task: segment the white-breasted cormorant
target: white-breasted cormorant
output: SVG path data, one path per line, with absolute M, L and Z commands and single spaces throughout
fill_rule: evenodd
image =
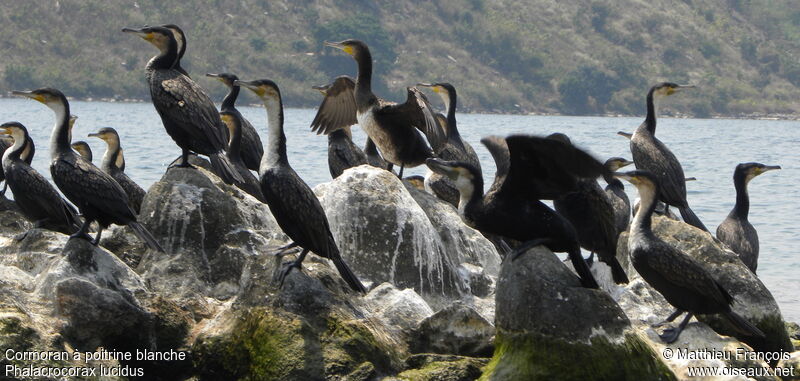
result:
M 235 185 L 261 202 L 267 202 L 263 195 L 259 181 L 245 164 L 241 156 L 241 151 L 243 136 L 241 123 L 244 119 L 242 115 L 234 108 L 230 108 L 220 112 L 221 119 L 226 125 L 229 130 L 229 134 L 230 138 L 226 152 L 230 161 L 245 181 Z
M 138 214 L 140 211 L 143 200 L 146 194 L 145 190 L 128 177 L 118 165 L 118 162 L 122 156 L 122 149 L 120 139 L 116 129 L 109 127 L 103 127 L 98 132 L 89 134 L 88 136 L 98 138 L 106 142 L 107 147 L 102 159 L 100 168 L 106 173 L 116 180 L 125 191 L 128 196 L 131 208 Z
M 222 122 L 213 103 L 205 91 L 190 78 L 173 67 L 178 59 L 178 46 L 172 30 L 164 27 L 146 27 L 139 29 L 124 28 L 123 32 L 135 34 L 157 47 L 160 53 L 152 58 L 146 66 L 146 78 L 149 85 L 152 101 L 161 118 L 167 132 L 182 150 L 181 160 L 177 167 L 190 167 L 188 157 L 190 152 L 207 155 L 216 174 L 229 183 L 244 181 L 228 160 L 224 152 L 228 140 L 227 129 Z
M 461 138 L 456 122 L 457 92 L 453 85 L 449 83 L 419 83 L 418 86 L 431 88 L 436 93 L 440 95 L 445 105 L 445 115 L 437 114 L 436 118 L 446 136 L 446 141 L 437 152 L 437 157 L 447 161 L 453 161 L 466 162 L 481 170 L 480 162 L 472 146 Z M 459 199 L 459 192 L 447 177 L 433 172 L 426 180 L 426 187 L 440 198 L 457 207 Z
M 331 107 L 321 107 L 319 111 L 325 120 L 347 120 L 354 112 L 360 126 L 375 144 L 386 161 L 400 166 L 399 177 L 402 178 L 404 167 L 415 167 L 424 163 L 426 159 L 434 156 L 434 150 L 438 150 L 445 141 L 444 133 L 436 121 L 426 97 L 415 87 L 407 87 L 407 101 L 401 104 L 386 101 L 377 97 L 371 90 L 372 70 L 372 58 L 368 46 L 361 41 L 350 39 L 336 43 L 326 42 L 325 45 L 342 50 L 352 56 L 358 64 L 358 74 L 353 95 L 355 100 L 355 110 L 333 106 L 347 104 L 347 102 L 330 101 Z M 326 134 L 347 125 L 332 123 L 319 127 Z M 340 97 L 349 97 L 350 95 L 343 92 Z M 342 114 L 348 117 L 338 118 L 334 116 Z M 419 131 L 425 133 L 424 138 Z
M 669 328 L 659 335 L 667 344 L 677 340 L 681 332 L 694 314 L 720 314 L 728 319 L 737 330 L 746 335 L 764 337 L 763 332 L 730 309 L 734 299 L 698 261 L 657 237 L 651 229 L 652 218 L 660 188 L 658 177 L 649 172 L 638 170 L 614 175 L 626 180 L 637 187 L 641 199 L 639 212 L 635 215 L 631 225 L 628 241 L 629 256 L 634 267 L 644 280 L 660 293 L 677 310 L 665 321 L 669 323 L 686 311 L 687 315 L 677 328 Z
M 0 125 L 0 134 L 9 135 L 13 138 L 13 145 L 4 151 L 2 158 L 2 165 L 5 176 L 6 184 L 11 190 L 17 205 L 27 219 L 34 223 L 34 228 L 43 228 L 67 234 L 73 234 L 79 230 L 81 223 L 74 208 L 66 202 L 48 180 L 34 169 L 21 156 L 26 149 L 27 143 L 30 137 L 26 128 L 18 122 L 10 122 Z
M 657 106 L 661 99 L 687 88 L 691 88 L 695 86 L 683 86 L 667 82 L 652 86 L 646 97 L 647 111 L 646 119 L 635 131 L 631 138 L 630 147 L 636 169 L 648 171 L 657 176 L 661 185 L 661 192 L 658 198 L 668 206 L 674 206 L 678 208 L 685 222 L 708 232 L 705 226 L 689 207 L 686 196 L 685 176 L 681 164 L 675 156 L 655 135 Z
M 717 228 L 716 235 L 719 240 L 724 243 L 733 251 L 738 254 L 743 263 L 754 273 L 756 273 L 759 253 L 759 241 L 757 231 L 748 220 L 749 207 L 750 205 L 747 184 L 755 177 L 767 171 L 781 169 L 781 166 L 769 166 L 759 163 L 750 162 L 738 164 L 734 172 L 733 179 L 736 192 L 736 201 L 735 205 L 724 221 Z
M 302 251 L 298 259 L 287 266 L 280 276 L 281 282 L 293 267 L 299 269 L 309 250 L 318 255 L 332 260 L 340 275 L 352 289 L 365 294 L 366 289 L 344 261 L 334 239 L 325 213 L 319 201 L 311 189 L 297 174 L 289 164 L 286 149 L 286 139 L 283 129 L 284 118 L 282 98 L 278 87 L 272 80 L 257 80 L 252 82 L 236 81 L 236 83 L 253 91 L 262 101 L 267 111 L 268 129 L 268 141 L 259 171 L 261 188 L 270 209 L 278 224 L 293 242 L 284 248 L 301 247 Z
M 0 159 L 4 155 L 5 151 L 12 146 L 14 142 L 13 138 L 9 138 L 6 136 L 0 136 Z M 4 182 L 5 178 L 4 171 L 3 172 L 1 161 L 0 164 L 0 181 L 4 181 L 3 187 L 0 191 L 0 196 L 4 197 L 6 191 L 8 186 L 8 184 Z
M 54 111 L 56 120 L 51 137 L 50 146 L 51 160 L 50 169 L 52 179 L 67 199 L 77 206 L 85 220 L 80 230 L 71 236 L 89 239 L 94 245 L 98 244 L 103 230 L 111 224 L 127 225 L 149 248 L 163 252 L 162 248 L 146 228 L 137 221 L 136 215 L 129 205 L 129 200 L 125 191 L 112 177 L 78 155 L 70 148 L 68 123 L 69 113 L 69 104 L 65 96 L 58 90 L 50 88 L 42 88 L 31 91 L 16 91 L 12 94 L 28 97 L 44 104 Z M 97 222 L 99 228 L 95 239 L 91 240 L 87 233 L 89 226 L 93 220 Z
M 178 71 L 185 76 L 190 77 L 189 73 L 181 66 L 181 61 L 184 56 L 187 46 L 187 42 L 185 34 L 181 28 L 174 24 L 164 24 L 160 26 L 169 29 L 172 31 L 177 44 L 178 50 L 178 56 L 173 68 Z
M 235 74 L 227 73 L 214 74 L 210 73 L 205 75 L 217 79 L 230 89 L 222 102 L 220 110 L 223 112 L 228 111 L 237 111 L 230 114 L 233 116 L 237 115 L 241 116 L 240 124 L 242 133 L 240 149 L 240 157 L 247 168 L 254 171 L 258 171 L 263 153 L 263 144 L 256 130 L 250 122 L 239 113 L 235 106 L 240 91 L 240 87 L 233 84 L 238 78 Z
M 90 147 L 87 142 L 83 141 L 76 141 L 70 144 L 72 149 L 73 149 L 86 160 L 89 162 L 93 162 L 93 153 Z
M 618 236 L 615 218 L 614 206 L 595 178 L 581 178 L 576 181 L 574 189 L 561 194 L 552 201 L 556 211 L 570 222 L 575 229 L 581 247 L 591 252 L 597 254 L 599 259 L 610 267 L 614 282 L 618 284 L 625 284 L 629 282 L 627 275 L 616 257 Z M 549 137 L 557 139 L 568 145 L 572 145 L 570 140 L 565 134 L 554 134 Z M 610 177 L 611 171 L 606 171 L 603 177 Z
M 610 175 L 603 177 L 607 184 L 604 190 L 614 209 L 614 218 L 617 235 L 622 232 L 627 230 L 630 221 L 631 211 L 631 206 L 630 201 L 624 189 L 624 184 L 619 180 Z M 604 165 L 611 173 L 616 172 L 621 168 L 634 163 L 632 161 L 619 157 L 612 157 L 607 160 Z
M 333 107 L 337 109 L 348 110 L 355 110 L 355 98 L 346 94 L 352 94 L 355 87 L 355 81 L 348 76 L 339 76 L 331 84 L 311 87 L 325 96 L 311 125 L 312 131 L 316 130 L 319 135 L 323 130 L 319 127 L 332 124 L 336 125 L 349 124 L 328 134 L 328 161 L 330 174 L 334 179 L 341 175 L 344 170 L 368 163 L 367 157 L 363 150 L 353 143 L 350 127 L 358 122 L 355 113 L 348 113 L 331 116 L 341 120 L 323 120 L 327 117 L 332 117 L 320 111 Z M 328 102 L 338 102 L 338 105 L 332 105 Z
M 462 162 L 449 162 L 434 158 L 428 159 L 426 163 L 431 170 L 448 176 L 460 192 L 459 212 L 467 224 L 483 232 L 499 235 L 523 242 L 516 250 L 519 255 L 534 242 L 543 244 L 555 252 L 567 252 L 572 263 L 585 287 L 599 288 L 581 253 L 577 235 L 573 226 L 555 211 L 539 200 L 552 199 L 575 189 L 580 178 L 594 178 L 603 174 L 605 170 L 602 164 L 580 149 L 553 139 L 521 135 L 514 135 L 505 139 L 508 150 L 508 170 L 487 193 L 483 194 L 483 180 L 481 172 L 472 165 Z

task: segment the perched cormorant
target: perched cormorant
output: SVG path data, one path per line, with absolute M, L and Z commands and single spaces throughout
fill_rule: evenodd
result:
M 484 196 L 482 173 L 469 163 L 446 161 L 434 158 L 426 160 L 428 167 L 435 172 L 448 176 L 460 191 L 459 212 L 466 223 L 482 232 L 494 234 L 524 242 L 516 250 L 518 255 L 535 243 L 543 244 L 555 252 L 567 252 L 572 263 L 585 287 L 599 288 L 581 254 L 577 235 L 573 226 L 559 214 L 539 200 L 552 199 L 575 189 L 580 178 L 594 178 L 603 174 L 605 170 L 602 164 L 580 149 L 553 139 L 521 135 L 514 135 L 505 139 L 508 150 L 508 171 Z M 498 168 L 505 167 L 498 163 Z
M 658 103 L 662 98 L 673 94 L 687 88 L 693 88 L 693 86 L 683 86 L 667 82 L 654 85 L 648 93 L 646 100 L 647 106 L 647 115 L 645 120 L 635 131 L 631 138 L 630 147 L 636 169 L 648 171 L 657 176 L 661 185 L 661 192 L 658 198 L 668 206 L 674 206 L 678 208 L 685 222 L 701 229 L 707 231 L 705 226 L 689 207 L 686 196 L 685 176 L 681 164 L 675 156 L 660 140 L 655 137 L 656 125 L 656 116 Z
M 92 162 L 93 158 L 93 153 L 90 147 L 87 142 L 83 141 L 78 141 L 71 143 L 71 147 L 88 162 Z
M 743 263 L 754 273 L 756 273 L 759 253 L 759 243 L 757 231 L 748 221 L 749 205 L 749 198 L 747 187 L 750 180 L 766 171 L 781 169 L 781 166 L 769 166 L 759 163 L 750 162 L 738 164 L 734 172 L 733 178 L 736 192 L 736 201 L 735 205 L 724 221 L 718 227 L 716 233 L 717 238 L 724 243 L 733 251 L 738 254 Z
M 228 73 L 212 74 L 210 73 L 205 75 L 217 79 L 229 88 L 229 91 L 223 100 L 221 107 L 222 112 L 228 111 L 238 111 L 232 114 L 241 116 L 240 122 L 242 135 L 240 156 L 247 168 L 254 171 L 258 171 L 261 159 L 264 151 L 262 142 L 256 130 L 250 122 L 240 114 L 235 106 L 240 91 L 240 87 L 233 84 L 238 78 L 236 75 Z
M 434 150 L 438 151 L 445 140 L 445 135 L 437 123 L 425 96 L 415 87 L 407 87 L 407 99 L 405 103 L 399 104 L 386 101 L 377 97 L 371 90 L 372 68 L 372 58 L 368 46 L 361 41 L 351 39 L 336 43 L 325 42 L 325 45 L 342 50 L 352 56 L 358 64 L 358 74 L 353 95 L 355 100 L 354 104 L 333 98 L 329 101 L 330 107 L 320 107 L 321 119 L 331 122 L 316 127 L 327 134 L 348 125 L 353 115 L 357 117 L 358 123 L 375 144 L 387 162 L 400 166 L 399 177 L 402 178 L 404 167 L 414 167 L 424 163 L 426 159 L 434 156 Z M 338 97 L 349 99 L 349 92 L 342 92 Z M 425 133 L 426 138 L 421 135 L 417 129 Z
M 350 126 L 357 123 L 355 114 L 348 114 L 345 118 L 334 123 L 349 123 L 351 124 L 328 134 L 328 168 L 331 173 L 331 177 L 335 179 L 346 169 L 356 167 L 363 164 L 367 164 L 367 156 L 353 141 L 353 135 L 350 131 Z M 322 86 L 313 86 L 313 89 L 317 90 L 325 96 L 322 100 L 316 115 L 311 123 L 311 130 L 317 129 L 317 134 L 321 133 L 323 129 L 317 127 L 331 122 L 322 120 L 327 116 L 320 112 L 325 107 L 341 107 L 345 109 L 355 109 L 355 98 L 346 96 L 340 96 L 343 91 L 352 94 L 356 84 L 351 77 L 344 75 L 335 79 L 332 83 Z M 328 106 L 328 102 L 352 103 L 347 105 Z
M 228 140 L 227 129 L 222 122 L 216 109 L 206 92 L 191 79 L 176 69 L 174 65 L 178 58 L 178 46 L 172 30 L 164 27 L 146 27 L 141 29 L 124 28 L 123 32 L 136 34 L 158 48 L 161 52 L 151 59 L 146 67 L 146 75 L 153 103 L 161 118 L 167 132 L 182 150 L 182 155 L 178 167 L 191 167 L 188 161 L 189 153 L 193 152 L 209 156 L 213 168 L 216 174 L 229 183 L 244 181 L 223 152 Z
M 387 162 L 383 158 L 378 151 L 373 141 L 368 136 L 365 143 L 364 152 L 367 158 L 367 161 L 369 165 L 379 168 L 384 169 L 388 171 L 393 172 L 393 165 Z
M 677 328 L 669 328 L 659 335 L 663 341 L 670 343 L 675 342 L 694 314 L 720 314 L 728 319 L 737 330 L 746 335 L 764 337 L 763 332 L 730 309 L 734 299 L 698 261 L 660 239 L 651 230 L 651 220 L 660 188 L 658 177 L 649 172 L 638 170 L 625 173 L 619 173 L 615 175 L 632 183 L 637 187 L 641 200 L 641 210 L 633 217 L 628 242 L 629 253 L 633 266 L 646 282 L 663 295 L 666 300 L 677 309 L 663 324 L 672 321 L 686 311 L 687 315 Z
M 445 116 L 437 113 L 436 117 L 446 135 L 446 141 L 437 153 L 438 157 L 446 161 L 456 161 L 469 163 L 480 171 L 481 169 L 480 162 L 472 146 L 461 138 L 457 126 L 456 118 L 457 94 L 455 88 L 449 83 L 421 83 L 417 86 L 428 87 L 441 96 L 446 108 Z M 426 178 L 426 186 L 440 198 L 457 207 L 459 199 L 459 192 L 447 177 L 437 173 L 433 173 Z
M 169 29 L 173 32 L 174 38 L 175 38 L 178 50 L 178 56 L 173 68 L 185 76 L 190 77 L 189 73 L 181 66 L 181 61 L 184 56 L 187 46 L 187 42 L 185 34 L 181 28 L 174 24 L 165 24 L 160 26 Z
M 629 282 L 627 275 L 616 257 L 618 234 L 616 226 L 614 206 L 595 178 L 581 178 L 576 181 L 574 189 L 560 195 L 552 201 L 556 211 L 570 222 L 575 229 L 581 247 L 593 253 L 597 253 L 599 259 L 610 267 L 614 282 L 618 284 L 625 284 Z M 566 135 L 560 134 L 549 138 L 556 138 L 568 145 L 573 145 Z M 611 172 L 606 171 L 605 177 L 610 177 Z
M 619 180 L 607 174 L 604 178 L 607 184 L 604 190 L 608 198 L 613 205 L 615 226 L 618 235 L 622 232 L 627 230 L 630 221 L 631 209 L 630 200 L 625 192 L 623 183 Z M 621 168 L 634 163 L 632 161 L 619 157 L 612 157 L 605 162 L 605 166 L 611 173 L 616 172 Z
M 142 188 L 126 175 L 123 170 L 119 168 L 118 162 L 122 155 L 122 150 L 119 136 L 116 130 L 110 127 L 103 127 L 98 132 L 89 134 L 88 136 L 98 138 L 106 142 L 107 148 L 103 156 L 101 164 L 101 168 L 104 172 L 112 177 L 123 188 L 129 199 L 131 208 L 138 214 L 140 211 L 143 200 L 146 194 L 145 190 Z
M 43 228 L 67 234 L 73 234 L 80 228 L 81 224 L 76 212 L 60 195 L 56 189 L 40 174 L 25 161 L 20 155 L 26 150 L 26 143 L 30 138 L 27 129 L 21 124 L 17 122 L 9 122 L 0 125 L 0 134 L 12 136 L 14 141 L 12 146 L 5 150 L 2 157 L 2 165 L 7 187 L 11 188 L 17 205 L 27 219 L 34 223 L 34 228 Z
M 365 294 L 366 289 L 343 260 L 331 232 L 326 215 L 319 201 L 311 189 L 296 173 L 289 164 L 286 149 L 286 139 L 283 129 L 284 118 L 282 98 L 278 86 L 271 80 L 257 80 L 252 82 L 236 81 L 235 83 L 251 90 L 262 100 L 267 111 L 268 127 L 268 145 L 263 156 L 259 172 L 261 188 L 270 209 L 278 224 L 293 242 L 282 249 L 286 249 L 298 246 L 303 249 L 298 259 L 287 266 L 280 276 L 281 282 L 293 267 L 299 269 L 309 250 L 318 255 L 332 260 L 340 275 L 352 289 Z
M 229 130 L 229 134 L 230 138 L 227 150 L 227 154 L 230 161 L 235 167 L 244 180 L 243 182 L 236 184 L 236 186 L 257 199 L 262 202 L 267 202 L 263 195 L 259 181 L 248 168 L 245 164 L 241 156 L 241 151 L 243 136 L 241 123 L 244 119 L 237 109 L 232 108 L 221 112 L 220 115 Z
M 4 155 L 5 151 L 13 145 L 13 138 L 9 138 L 5 136 L 0 136 L 0 159 Z M 0 190 L 0 196 L 4 196 L 8 186 L 8 184 L 4 182 L 2 190 Z M 0 181 L 4 181 L 5 177 L 3 169 L 0 163 Z
M 48 106 L 56 114 L 56 122 L 51 137 L 50 147 L 51 159 L 50 169 L 52 179 L 64 195 L 77 206 L 85 220 L 79 231 L 70 236 L 90 239 L 94 246 L 98 244 L 103 230 L 111 224 L 126 225 L 151 248 L 163 252 L 161 247 L 143 225 L 137 222 L 136 215 L 129 205 L 128 196 L 120 185 L 113 178 L 78 155 L 70 148 L 68 120 L 69 116 L 69 104 L 65 96 L 58 90 L 50 88 L 43 88 L 31 91 L 14 91 L 13 94 L 31 98 Z M 92 221 L 98 222 L 98 231 L 94 241 L 86 234 Z

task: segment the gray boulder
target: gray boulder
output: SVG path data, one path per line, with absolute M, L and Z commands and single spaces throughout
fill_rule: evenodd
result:
M 496 289 L 496 333 L 494 357 L 483 374 L 481 380 L 511 380 L 548 379 L 573 380 L 674 379 L 673 374 L 631 328 L 630 322 L 616 302 L 606 292 L 581 287 L 578 279 L 552 252 L 542 247 L 537 247 L 513 261 L 505 260 Z
M 420 324 L 424 320 L 435 313 L 424 299 L 411 288 L 400 290 L 390 283 L 386 282 L 376 287 L 366 295 L 365 300 L 370 316 L 378 320 L 405 343 L 412 339 L 411 334 Z
M 778 363 L 776 371 L 780 373 L 782 381 L 796 381 L 800 380 L 800 351 L 797 351 L 787 355 L 788 358 L 783 359 Z
M 343 257 L 358 275 L 377 284 L 389 282 L 400 288 L 413 288 L 430 303 L 459 297 L 467 292 L 467 285 L 458 272 L 462 251 L 460 247 L 446 247 L 436 226 L 398 178 L 389 172 L 370 166 L 364 165 L 346 170 L 343 174 L 331 182 L 318 185 L 315 190 L 326 212 L 332 231 Z
M 709 271 L 734 298 L 733 310 L 754 324 L 766 334 L 766 339 L 743 337 L 729 326 L 727 321 L 715 315 L 701 315 L 696 318 L 721 334 L 736 337 L 756 350 L 764 352 L 791 352 L 793 347 L 787 333 L 783 319 L 777 304 L 769 291 L 757 277 L 745 267 L 736 254 L 728 250 L 708 233 L 684 223 L 656 215 L 653 219 L 652 229 L 657 236 L 691 256 L 706 266 Z M 662 320 L 673 311 L 661 296 L 647 284 L 639 284 L 634 280 L 641 279 L 630 263 L 626 244 L 619 244 L 617 255 L 633 281 L 626 288 L 626 293 L 621 296 L 620 301 L 632 319 L 640 318 L 654 320 Z M 620 243 L 627 243 L 628 235 L 624 232 L 620 237 Z M 685 332 L 680 337 L 690 336 L 691 332 Z
M 451 354 L 474 357 L 488 357 L 492 355 L 495 330 L 494 325 L 482 316 L 472 307 L 462 302 L 457 302 L 439 311 L 423 320 L 414 332 L 415 338 L 412 343 L 411 352 L 416 353 L 430 353 Z

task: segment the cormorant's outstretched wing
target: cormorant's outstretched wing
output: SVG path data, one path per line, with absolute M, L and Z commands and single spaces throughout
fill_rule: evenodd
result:
M 582 150 L 564 142 L 547 138 L 523 135 L 514 135 L 506 138 L 510 157 L 508 175 L 498 191 L 503 192 L 512 192 L 521 197 L 538 200 L 545 199 L 553 199 L 575 189 L 578 178 L 597 178 L 608 171 L 601 162 Z
M 497 136 L 488 136 L 481 139 L 481 143 L 488 149 L 494 160 L 496 165 L 496 171 L 495 178 L 488 192 L 497 191 L 503 183 L 509 171 L 510 161 L 510 156 L 507 144 L 504 138 Z
M 311 126 L 312 131 L 318 134 L 324 133 L 326 135 L 336 130 L 353 125 L 358 123 L 357 118 L 357 108 L 354 95 L 355 81 L 351 78 L 347 76 L 341 76 L 336 78 L 326 91 L 326 95 L 321 104 Z
M 412 126 L 418 129 L 424 133 L 430 145 L 434 152 L 438 152 L 446 142 L 446 136 L 436 119 L 426 96 L 415 87 L 407 88 L 408 96 L 406 102 L 401 104 L 391 104 L 387 103 L 380 106 L 375 112 L 375 116 L 386 126 L 396 126 L 402 128 L 407 128 L 404 126 Z
M 193 140 L 207 142 L 215 149 L 222 150 L 227 146 L 227 131 L 220 118 L 214 104 L 204 90 L 188 77 L 174 72 L 176 75 L 162 80 L 155 86 L 151 86 L 152 97 L 157 110 L 162 116 L 166 117 L 186 134 L 191 136 Z

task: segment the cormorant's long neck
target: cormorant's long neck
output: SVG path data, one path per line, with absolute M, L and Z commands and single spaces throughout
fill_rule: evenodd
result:
M 268 118 L 268 140 L 266 152 L 262 159 L 261 169 L 272 167 L 283 164 L 288 165 L 286 146 L 286 138 L 283 129 L 284 116 L 282 100 L 279 96 L 278 98 L 265 98 L 263 101 L 267 110 Z
M 240 90 L 240 86 L 231 86 L 229 92 L 223 100 L 221 107 L 221 111 L 227 111 L 235 108 L 235 103 L 238 97 Z
M 55 159 L 59 154 L 67 152 L 72 152 L 70 145 L 69 116 L 70 114 L 69 105 L 65 100 L 49 105 L 56 115 L 55 125 L 51 134 L 50 145 L 51 158 Z
M 161 50 L 160 54 L 152 58 L 148 65 L 149 68 L 158 69 L 168 69 L 173 68 L 175 64 L 178 60 L 178 47 L 176 41 L 173 39 L 169 39 L 167 46 Z
M 235 120 L 231 121 L 230 138 L 228 146 L 228 153 L 229 157 L 236 159 L 240 158 L 241 140 L 242 133 L 241 124 L 241 116 L 237 115 Z
M 111 170 L 117 168 L 116 164 L 120 150 L 120 144 L 118 139 L 106 139 L 107 148 L 103 156 L 101 165 L 104 170 Z
M 655 209 L 657 201 L 656 199 L 657 191 L 655 187 L 650 185 L 637 186 L 640 198 L 639 209 L 635 216 L 631 226 L 631 230 L 632 234 L 652 234 L 651 225 L 652 219 L 652 215 Z
M 647 101 L 647 113 L 644 125 L 649 132 L 654 135 L 656 127 L 656 122 L 657 106 L 656 101 L 654 98 L 654 89 L 651 89 L 648 93 L 646 103 Z
M 744 176 L 740 177 L 735 178 L 734 183 L 736 191 L 736 203 L 733 209 L 733 213 L 740 218 L 747 221 L 749 210 L 749 197 L 747 189 L 747 182 Z
M 16 130 L 13 136 L 14 142 L 12 146 L 7 149 L 0 161 L 4 162 L 7 160 L 12 160 L 17 161 L 21 160 L 21 156 L 26 147 L 27 135 L 21 131 L 16 133 Z
M 374 95 L 371 89 L 371 84 L 373 64 L 371 54 L 368 49 L 364 49 L 360 54 L 357 60 L 358 68 L 358 73 L 356 83 L 355 95 L 357 103 L 361 103 L 363 101 L 369 101 Z
M 446 111 L 447 123 L 447 134 L 448 138 L 453 139 L 461 139 L 457 128 L 456 115 L 455 117 L 457 102 L 457 97 L 455 93 L 447 92 L 447 107 Z
M 483 180 L 481 176 L 477 176 L 470 182 L 470 186 L 461 186 L 461 184 L 456 184 L 457 189 L 458 187 L 460 197 L 458 205 L 458 209 L 460 214 L 469 218 L 468 214 L 481 206 L 481 203 L 484 197 L 483 188 Z M 466 181 L 465 179 L 461 178 L 456 182 Z

